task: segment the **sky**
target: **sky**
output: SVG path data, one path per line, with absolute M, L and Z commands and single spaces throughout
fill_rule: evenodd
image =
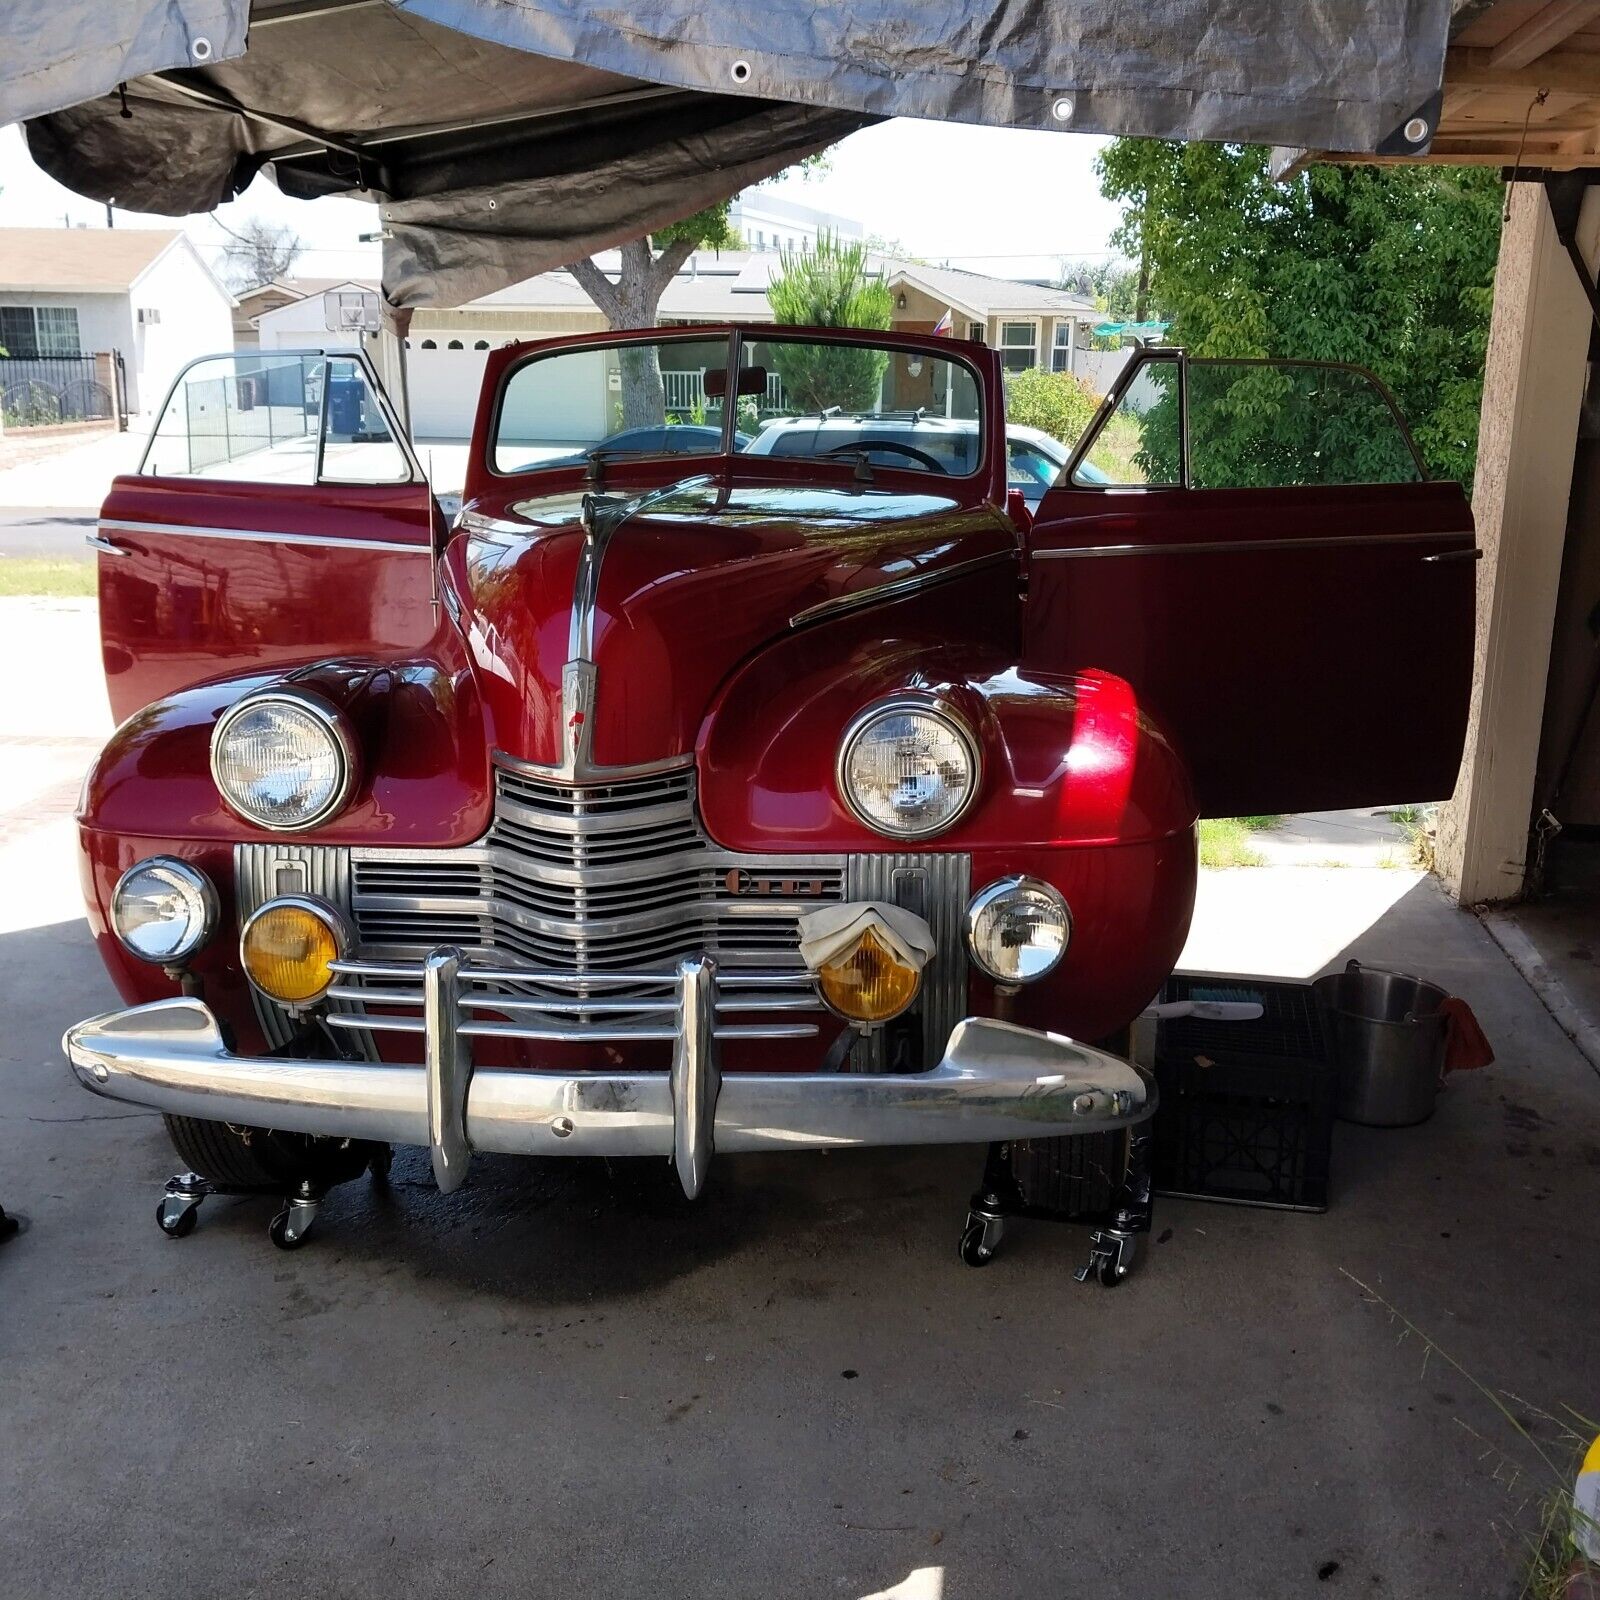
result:
M 1103 139 L 1066 132 L 1002 129 L 900 119 L 865 129 L 834 147 L 826 173 L 779 178 L 772 192 L 860 221 L 867 233 L 898 242 L 908 253 L 936 262 L 1017 278 L 1052 277 L 1063 259 L 1104 257 L 1118 219 L 1116 207 L 1100 197 L 1093 163 Z M 281 195 L 263 175 L 238 200 L 218 209 L 215 217 L 234 230 L 255 215 L 291 225 L 307 247 L 296 270 L 314 276 L 378 276 L 378 246 L 360 244 L 358 234 L 377 228 L 376 209 L 368 202 L 330 198 L 302 202 Z M 0 129 L 0 226 L 51 226 L 63 221 L 104 227 L 105 208 L 57 184 L 31 163 L 19 128 Z M 228 237 L 215 219 L 198 215 L 183 223 L 215 266 Z M 118 211 L 117 226 L 173 226 L 171 219 Z

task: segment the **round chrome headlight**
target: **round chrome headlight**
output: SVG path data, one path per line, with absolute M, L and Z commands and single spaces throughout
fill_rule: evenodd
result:
M 308 828 L 334 815 L 347 803 L 356 779 L 355 741 L 343 716 L 323 699 L 301 690 L 277 689 L 246 696 L 222 715 L 213 734 L 210 766 L 220 793 L 230 807 L 251 822 L 277 831 Z
M 837 782 L 842 799 L 863 823 L 881 833 L 903 837 L 924 837 L 952 827 L 976 796 L 980 772 L 978 745 L 970 730 L 951 713 L 919 699 L 884 701 L 865 710 L 846 731 L 837 761 Z
M 111 923 L 118 939 L 134 956 L 157 965 L 175 965 L 186 960 L 204 945 L 218 924 L 219 904 L 215 888 L 205 872 L 174 856 L 156 856 L 134 864 L 118 880 L 111 898 Z
M 1071 938 L 1071 915 L 1065 900 L 1054 887 L 1037 878 L 1019 875 L 995 880 L 972 898 L 966 916 L 966 940 L 972 961 L 995 982 L 1008 985 L 1025 984 L 1045 976 L 1057 966 Z

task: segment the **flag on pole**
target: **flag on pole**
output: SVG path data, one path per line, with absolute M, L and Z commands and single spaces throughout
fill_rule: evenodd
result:
M 953 313 L 948 309 L 932 329 L 933 335 L 948 337 L 953 336 Z

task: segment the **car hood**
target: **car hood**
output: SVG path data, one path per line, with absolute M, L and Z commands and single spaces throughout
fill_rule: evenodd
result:
M 834 602 L 852 610 L 892 584 L 894 594 L 1016 556 L 1016 533 L 995 508 L 934 493 L 761 484 L 734 486 L 695 476 L 643 495 L 609 500 L 592 532 L 583 525 L 581 494 L 569 493 L 517 501 L 492 516 L 470 505 L 444 562 L 446 597 L 473 654 L 496 747 L 513 758 L 550 766 L 562 759 L 562 670 L 572 659 L 592 660 L 596 679 L 589 752 L 596 766 L 630 766 L 690 753 L 706 707 L 729 671 L 768 641 L 796 627 L 824 624 Z

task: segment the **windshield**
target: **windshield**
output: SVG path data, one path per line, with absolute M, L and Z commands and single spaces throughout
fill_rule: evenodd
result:
M 536 357 L 515 369 L 505 387 L 496 427 L 492 463 L 494 471 L 506 474 L 585 463 L 593 459 L 664 454 L 713 455 L 721 451 L 723 401 L 707 392 L 705 377 L 709 371 L 724 379 L 730 354 L 727 337 L 703 340 L 649 340 L 587 348 L 571 348 Z
M 732 450 L 739 455 L 830 459 L 835 463 L 964 477 L 979 470 L 983 445 L 978 381 L 972 370 L 955 360 L 921 350 L 761 334 L 743 340 L 733 414 Z M 490 461 L 497 473 L 512 474 L 637 457 L 717 455 L 724 449 L 730 340 L 720 338 L 644 338 L 626 343 L 569 348 L 534 357 L 514 369 L 503 390 Z

